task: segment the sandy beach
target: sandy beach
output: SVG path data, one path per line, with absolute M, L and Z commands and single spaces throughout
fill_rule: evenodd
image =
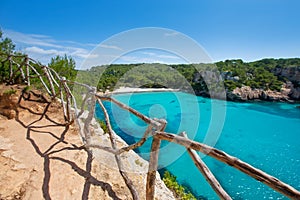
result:
M 137 88 L 125 87 L 121 87 L 113 91 L 107 93 L 110 94 L 116 94 L 131 93 L 135 93 L 152 92 L 178 92 L 179 90 L 180 89 L 163 88 Z

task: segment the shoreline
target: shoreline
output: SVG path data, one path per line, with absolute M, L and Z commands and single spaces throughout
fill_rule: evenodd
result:
M 103 92 L 98 92 L 98 94 L 105 95 L 123 94 L 134 93 L 138 93 L 157 92 L 187 92 L 185 91 L 180 89 L 164 88 L 143 88 L 125 87 L 121 87 L 117 89 L 116 90 Z M 249 99 L 244 99 L 240 98 L 232 99 L 228 97 L 228 94 L 226 94 L 226 102 L 227 101 L 241 103 L 245 102 L 249 103 L 260 102 L 279 102 L 291 104 L 299 104 L 300 102 L 300 101 L 292 99 L 271 99 L 273 100 L 266 99 L 264 100 L 259 98 Z M 195 93 L 196 96 L 198 96 L 211 99 L 212 98 L 204 95 L 198 95 Z M 223 99 L 221 100 L 225 100 L 225 99 Z
M 121 87 L 117 89 L 112 91 L 106 91 L 105 93 L 101 92 L 98 92 L 98 93 L 106 95 L 106 94 L 110 95 L 117 94 L 136 93 L 140 93 L 153 92 L 178 92 L 182 91 L 180 89 L 162 88 L 139 88 L 125 87 Z

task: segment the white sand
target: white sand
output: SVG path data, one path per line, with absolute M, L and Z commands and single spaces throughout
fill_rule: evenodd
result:
M 115 90 L 109 93 L 115 94 L 126 93 L 134 93 L 151 92 L 175 92 L 179 91 L 179 89 L 163 88 L 138 88 L 124 87 L 120 87 L 120 88 Z

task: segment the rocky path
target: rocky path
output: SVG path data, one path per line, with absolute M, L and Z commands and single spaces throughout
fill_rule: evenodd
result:
M 0 199 L 6 200 L 11 199 L 74 199 L 132 199 L 130 193 L 119 172 L 116 168 L 114 156 L 109 153 L 99 150 L 94 152 L 94 157 L 84 149 L 77 132 L 77 128 L 72 125 L 67 125 L 63 117 L 61 108 L 59 104 L 46 102 L 38 92 L 27 94 L 20 100 L 22 87 L 13 86 L 13 88 L 1 85 L 0 90 L 0 193 Z M 145 199 L 145 193 L 146 171 L 149 164 L 133 152 L 128 152 L 121 156 L 124 162 L 131 178 L 139 193 L 140 199 Z M 107 134 L 103 133 L 96 122 L 92 125 L 93 135 L 93 140 L 107 146 L 110 145 Z M 157 188 L 156 199 L 174 199 L 172 194 L 159 179 L 157 182 Z M 119 147 L 125 144 L 120 138 L 118 142 Z M 17 91 L 13 94 L 7 94 L 12 92 L 7 92 L 12 90 Z

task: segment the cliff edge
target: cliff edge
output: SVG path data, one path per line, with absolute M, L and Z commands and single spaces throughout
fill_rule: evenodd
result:
M 117 168 L 113 154 L 103 151 L 95 151 L 92 155 L 83 148 L 77 129 L 74 124 L 68 125 L 64 119 L 61 105 L 57 102 L 51 101 L 39 91 L 28 91 L 22 86 L 10 86 L 0 85 L 0 199 L 6 200 L 15 199 L 132 199 L 131 194 Z M 132 151 L 130 151 L 121 156 L 131 179 L 138 192 L 141 199 L 145 199 L 145 194 L 146 176 L 145 171 L 149 164 Z M 93 123 L 91 126 L 93 134 L 93 140 L 106 146 L 110 145 L 108 135 L 104 133 L 97 123 Z M 156 199 L 174 199 L 173 194 L 166 187 L 159 177 L 156 183 Z M 125 145 L 125 142 L 118 138 L 118 146 Z

